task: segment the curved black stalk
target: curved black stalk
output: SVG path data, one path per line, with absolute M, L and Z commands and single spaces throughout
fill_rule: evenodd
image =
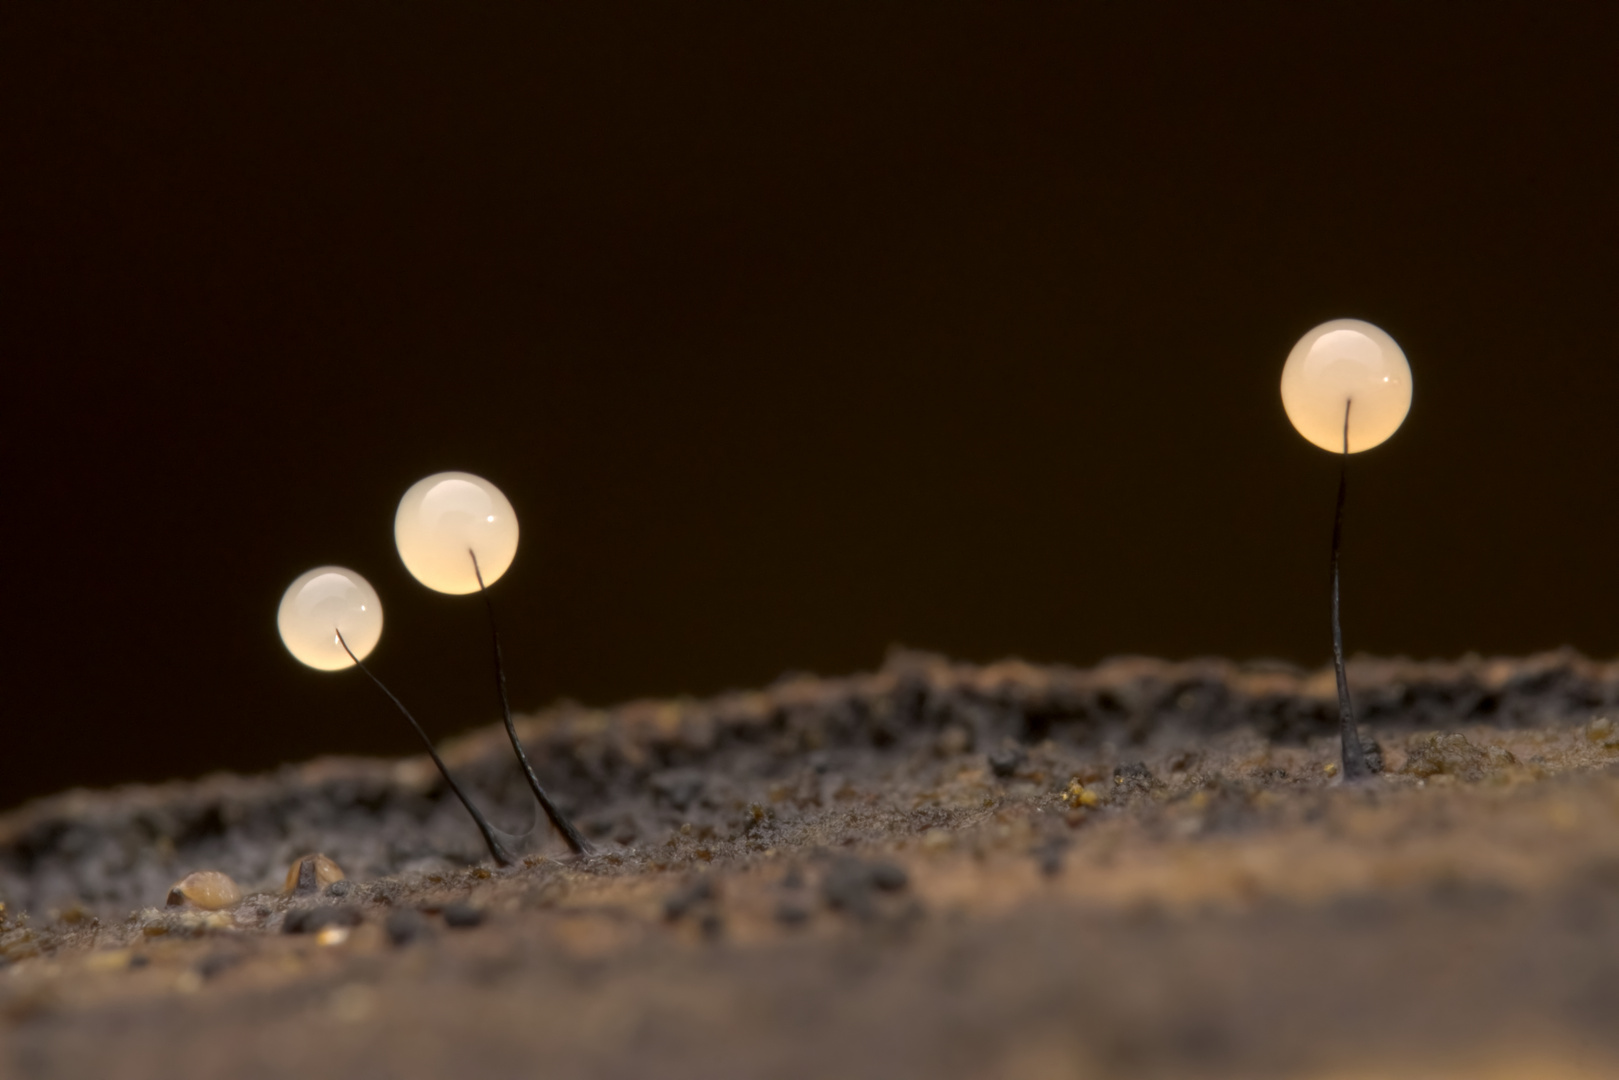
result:
M 477 581 L 485 602 L 493 645 L 496 679 L 505 728 L 530 787 L 551 823 L 563 837 L 573 853 L 584 855 L 595 854 L 594 847 L 552 802 L 541 785 L 530 763 L 515 729 L 509 704 L 498 633 L 491 599 L 482 578 L 475 552 L 469 548 Z
M 437 753 L 433 743 L 419 724 L 400 701 L 359 659 L 348 646 L 340 631 L 336 631 L 337 640 L 353 661 L 392 702 L 406 718 L 425 744 L 428 753 L 448 785 L 472 817 L 497 865 L 504 867 L 513 865 L 519 860 L 498 838 L 487 820 L 458 785 Z
M 1337 498 L 1332 543 L 1331 613 L 1334 660 L 1339 707 L 1343 775 L 1346 781 L 1363 779 L 1373 775 L 1359 736 L 1350 696 L 1345 669 L 1340 618 L 1339 569 L 1343 513 L 1346 498 L 1349 427 L 1351 400 L 1346 402 L 1342 455 L 1340 465 L 1340 481 Z

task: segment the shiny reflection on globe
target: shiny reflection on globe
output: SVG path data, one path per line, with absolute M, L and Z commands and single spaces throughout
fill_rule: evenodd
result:
M 1285 412 L 1300 434 L 1319 447 L 1339 454 L 1344 451 L 1345 408 L 1349 414 L 1348 451 L 1354 453 L 1375 447 L 1390 437 L 1401 425 L 1411 407 L 1412 377 L 1405 355 L 1393 338 L 1379 327 L 1361 320 L 1341 319 L 1324 323 L 1307 332 L 1291 350 L 1282 372 L 1281 391 Z
M 515 555 L 519 532 L 515 512 L 503 493 L 491 482 L 467 472 L 445 472 L 426 477 L 410 487 L 399 502 L 395 523 L 395 537 L 400 556 L 409 572 L 427 587 L 443 593 L 463 594 L 477 591 L 479 587 L 470 552 L 475 554 L 485 585 L 493 584 L 509 567 Z
M 355 656 L 363 660 L 376 646 L 382 630 L 382 610 L 376 591 L 364 577 L 343 567 L 323 566 L 305 572 L 288 587 L 281 601 L 276 622 L 282 639 L 290 653 L 305 665 L 322 670 L 340 670 L 354 663 L 337 638 L 339 631 Z

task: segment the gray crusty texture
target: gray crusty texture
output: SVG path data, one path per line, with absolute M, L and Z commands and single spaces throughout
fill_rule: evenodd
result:
M 426 761 L 324 760 L 266 775 L 57 796 L 0 818 L 0 1076 L 181 1080 L 213 1076 L 419 1080 L 447 1076 L 713 1079 L 1058 1077 L 1289 1080 L 1598 1080 L 1619 1068 L 1619 667 L 1567 655 L 1444 664 L 1359 660 L 1350 669 L 1366 732 L 1387 772 L 1363 784 L 1339 778 L 1333 675 L 1273 665 L 1119 659 L 1085 671 L 1008 662 L 979 667 L 904 652 L 873 674 L 834 680 L 793 675 L 760 692 L 596 710 L 558 708 L 523 725 L 545 780 L 598 843 L 598 854 L 574 858 L 541 826 L 512 867 L 488 867 L 476 833 Z M 502 730 L 490 727 L 447 747 L 453 767 L 508 826 L 533 813 Z M 169 884 L 199 869 L 229 871 L 246 895 L 225 911 L 163 906 Z M 304 893 L 279 891 L 295 858 L 313 850 L 335 858 L 349 877 Z
M 834 678 L 790 674 L 762 691 L 727 693 L 708 700 L 639 701 L 603 711 L 563 705 L 524 720 L 519 726 L 547 789 L 607 851 L 643 848 L 686 826 L 719 850 L 757 850 L 830 814 L 852 829 L 835 796 L 839 790 L 892 782 L 922 790 L 958 757 L 1044 750 L 1047 772 L 1164 761 L 1213 736 L 1246 731 L 1275 744 L 1298 744 L 1330 737 L 1337 724 L 1331 669 L 1309 672 L 1281 663 L 1120 658 L 1086 669 L 1008 661 L 978 666 L 913 652 L 895 652 L 876 673 Z M 172 882 L 195 868 L 221 869 L 250 889 L 273 889 L 299 854 L 324 851 L 359 879 L 475 863 L 487 857 L 476 832 L 425 757 L 393 761 L 331 758 L 256 776 L 213 775 L 194 782 L 63 793 L 0 816 L 0 900 L 16 911 L 82 906 L 104 915 L 161 902 Z M 1357 710 L 1371 737 L 1478 722 L 1506 727 L 1583 720 L 1619 706 L 1619 662 L 1596 662 L 1566 651 L 1519 659 L 1466 658 L 1455 662 L 1356 659 L 1349 667 Z M 492 726 L 446 744 L 445 757 L 497 822 L 521 833 L 534 814 L 502 729 Z M 542 822 L 520 847 L 532 852 L 561 850 Z

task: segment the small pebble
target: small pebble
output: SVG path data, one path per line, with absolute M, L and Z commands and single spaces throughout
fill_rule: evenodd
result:
M 477 927 L 485 921 L 486 917 L 484 910 L 464 901 L 457 901 L 446 906 L 443 910 L 443 918 L 447 926 L 460 929 Z
M 845 858 L 837 861 L 828 869 L 821 882 L 822 896 L 828 907 L 864 918 L 871 918 L 875 913 L 872 895 L 874 887 L 869 867 L 859 859 Z
M 1026 762 L 1027 756 L 1024 750 L 1020 747 L 1013 746 L 996 751 L 988 755 L 988 764 L 996 777 L 1007 778 L 1013 777 Z
M 908 883 L 908 876 L 905 870 L 894 862 L 880 861 L 870 865 L 870 878 L 873 885 L 880 890 L 891 892 L 903 889 Z
M 236 965 L 241 960 L 240 956 L 225 954 L 214 954 L 204 958 L 196 966 L 197 973 L 205 980 L 212 979 L 231 967 Z M 130 962 L 131 967 L 136 966 L 133 957 Z
M 385 921 L 384 928 L 389 939 L 396 947 L 408 944 L 424 934 L 427 929 L 426 921 L 419 912 L 408 908 L 401 908 L 391 912 Z
M 198 871 L 187 876 L 170 889 L 167 899 L 167 906 L 175 907 L 188 905 L 207 911 L 221 910 L 235 905 L 241 900 L 242 894 L 240 889 L 228 875 L 217 871 Z
M 316 895 L 334 882 L 345 879 L 346 875 L 334 861 L 322 854 L 315 853 L 303 856 L 294 861 L 286 877 L 282 894 L 301 895 Z
M 700 904 L 713 899 L 714 895 L 713 882 L 705 875 L 693 881 L 667 898 L 664 904 L 664 914 L 666 919 L 672 921 L 683 917 Z
M 775 910 L 775 920 L 787 926 L 797 926 L 802 924 L 810 918 L 811 912 L 805 905 L 795 900 L 785 899 L 779 902 Z
M 1045 877 L 1055 877 L 1063 871 L 1063 853 L 1061 845 L 1049 844 L 1036 851 L 1038 868 Z
M 875 891 L 898 892 L 908 885 L 908 876 L 905 870 L 895 863 L 884 861 L 867 862 L 853 857 L 845 857 L 834 862 L 822 878 L 821 889 L 823 898 L 829 907 L 867 920 L 876 914 L 874 895 Z
M 1374 774 L 1384 772 L 1384 757 L 1381 745 L 1372 737 L 1362 734 L 1361 741 L 1363 752 L 1368 766 Z
M 288 912 L 283 922 L 283 932 L 290 934 L 316 933 L 329 926 L 358 926 L 365 920 L 359 908 L 346 905 L 330 905 L 293 909 Z
M 347 896 L 351 891 L 352 887 L 352 883 L 345 879 L 332 882 L 325 888 L 325 895 L 336 898 L 341 898 Z

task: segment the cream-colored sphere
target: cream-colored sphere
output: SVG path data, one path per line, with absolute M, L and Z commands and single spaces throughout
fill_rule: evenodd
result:
M 1304 335 L 1290 352 L 1282 372 L 1281 391 L 1285 412 L 1300 434 L 1319 447 L 1340 454 L 1344 449 L 1345 409 L 1349 405 L 1348 451 L 1354 453 L 1375 447 L 1390 437 L 1400 426 L 1410 409 L 1413 379 L 1405 355 L 1393 338 L 1379 327 L 1361 320 L 1342 319 L 1321 324 Z
M 375 647 L 382 631 L 382 610 L 376 591 L 365 578 L 349 569 L 325 565 L 302 574 L 288 587 L 281 601 L 277 621 L 282 640 L 294 657 L 308 666 L 322 670 L 338 670 L 354 664 L 336 637 L 339 630 L 354 655 L 363 660 Z
M 502 576 L 515 557 L 519 534 L 516 516 L 511 504 L 497 487 L 479 476 L 462 472 L 447 472 L 432 475 L 414 484 L 400 500 L 395 522 L 395 539 L 402 561 L 413 576 L 433 590 L 454 595 L 475 592 L 479 587 L 470 553 L 475 553 L 485 586 L 492 584 Z

